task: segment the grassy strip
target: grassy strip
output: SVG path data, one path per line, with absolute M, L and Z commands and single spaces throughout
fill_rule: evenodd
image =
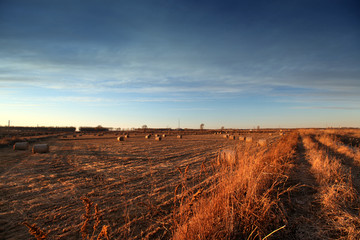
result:
M 360 239 L 360 220 L 358 207 L 359 201 L 359 196 L 354 188 L 349 170 L 344 167 L 339 159 L 330 155 L 324 150 L 319 147 L 318 144 L 313 141 L 310 136 L 305 135 L 303 139 L 304 145 L 307 151 L 309 160 L 311 165 L 311 170 L 315 176 L 320 186 L 319 193 L 319 200 L 321 204 L 324 217 L 329 224 L 328 231 L 324 233 L 324 237 L 342 239 Z

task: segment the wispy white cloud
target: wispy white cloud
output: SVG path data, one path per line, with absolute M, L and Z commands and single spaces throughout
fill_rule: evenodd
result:
M 74 64 L 70 61 L 57 62 L 55 56 L 37 56 L 37 52 L 27 52 L 0 60 L 1 71 L 0 76 L 0 86 L 11 88 L 35 87 L 63 91 L 70 91 L 80 94 L 131 93 L 143 95 L 156 94 L 179 94 L 191 96 L 201 93 L 216 94 L 221 97 L 232 97 L 237 94 L 272 96 L 286 96 L 298 98 L 305 97 L 310 94 L 316 94 L 316 97 L 325 99 L 330 97 L 350 99 L 360 92 L 360 85 L 359 81 L 360 73 L 351 66 L 347 67 L 341 66 L 337 69 L 328 69 L 320 64 L 306 64 L 300 61 L 293 64 L 282 65 L 283 61 L 278 59 L 252 64 L 247 63 L 241 64 L 242 60 L 228 66 L 223 64 L 215 65 L 206 59 L 202 62 L 192 58 L 192 53 L 177 60 L 177 54 L 172 56 L 163 52 L 172 52 L 165 48 L 160 53 L 160 59 L 148 59 L 152 52 L 148 49 L 140 53 L 130 48 L 131 53 L 125 54 L 121 52 L 112 52 L 106 47 L 95 47 L 87 46 L 97 53 L 93 56 L 82 53 L 77 56 L 79 60 Z M 20 57 L 25 54 L 35 57 L 34 61 Z M 299 93 L 299 89 L 303 89 L 307 94 Z M 86 59 L 93 57 L 91 61 Z
M 0 103 L 0 106 L 5 107 L 18 107 L 22 108 L 27 107 L 39 107 L 44 105 L 42 104 L 35 104 L 29 103 L 31 104 L 27 103 Z
M 291 107 L 294 109 L 318 109 L 335 110 L 360 110 L 360 107 L 356 107 L 340 106 L 298 106 L 296 107 Z
M 91 103 L 102 102 L 107 103 L 105 102 L 110 102 L 110 99 L 108 99 L 97 97 L 88 97 L 90 96 L 84 97 L 77 97 L 73 96 L 69 97 L 68 96 L 64 97 L 56 96 L 58 97 L 53 97 L 41 98 L 41 100 L 43 100 L 55 102 L 61 102 L 65 101 L 67 102 L 86 103 Z
M 216 109 L 214 108 L 199 108 L 193 107 L 189 107 L 187 108 L 172 108 L 171 111 L 176 111 L 174 112 L 179 111 L 213 111 Z
M 154 102 L 194 102 L 194 99 L 175 98 L 166 98 L 158 97 L 155 97 L 151 98 L 139 98 L 123 99 L 122 102 L 124 101 L 127 102 L 140 102 L 144 103 L 149 102 L 149 103 Z

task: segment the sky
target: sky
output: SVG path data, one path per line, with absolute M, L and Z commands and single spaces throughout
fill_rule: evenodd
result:
M 98 126 L 127 128 L 147 126 L 153 128 L 199 128 L 202 122 L 206 128 L 251 128 L 259 126 L 263 128 L 328 127 L 360 127 L 360 5 L 359 1 L 337 0 L 276 0 L 272 1 L 152 0 L 110 1 L 86 0 L 0 0 L 0 125 L 7 125 L 9 120 L 16 126 Z

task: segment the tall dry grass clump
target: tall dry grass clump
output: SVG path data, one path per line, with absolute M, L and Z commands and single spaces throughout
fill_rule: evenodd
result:
M 313 141 L 309 135 L 303 137 L 304 146 L 307 150 L 308 156 L 311 166 L 312 173 L 314 174 L 320 185 L 327 185 L 338 182 L 339 180 L 343 178 L 344 172 L 342 165 L 340 161 L 329 156 L 325 151 L 321 151 L 318 145 Z
M 320 148 L 319 144 L 314 141 L 308 134 L 303 137 L 303 142 L 306 149 L 308 158 L 311 165 L 311 170 L 316 178 L 320 186 L 318 199 L 319 199 L 324 217 L 329 224 L 329 228 L 325 234 L 330 237 L 335 235 L 339 239 L 360 239 L 360 230 L 359 197 L 353 185 L 351 170 L 346 168 L 341 162 L 341 160 L 328 154 L 326 150 Z M 326 137 L 319 137 L 320 141 L 327 145 L 333 144 L 332 140 Z
M 334 135 L 323 134 L 319 136 L 318 135 L 318 140 L 324 145 L 330 148 L 331 148 L 335 151 L 346 156 L 347 157 L 354 159 L 357 165 L 360 165 L 360 149 L 353 147 L 348 146 L 344 144 Z
M 99 233 L 99 228 L 98 228 L 101 222 L 101 215 L 97 204 L 94 205 L 94 204 L 89 198 L 83 197 L 81 199 L 83 202 L 85 209 L 85 214 L 83 215 L 84 221 L 82 226 L 80 230 L 82 237 L 82 239 L 91 240 L 98 239 L 96 240 L 104 239 L 109 240 L 109 226 L 105 225 L 103 225 L 101 230 Z
M 179 207 L 178 211 L 174 213 L 174 224 L 173 239 L 265 239 L 277 231 L 280 231 L 286 224 L 286 216 L 282 205 L 280 201 L 280 196 L 289 190 L 284 187 L 295 151 L 298 137 L 297 133 L 293 133 L 288 135 L 272 146 L 267 149 L 259 148 L 254 144 L 248 144 L 245 149 L 238 149 L 237 154 L 237 164 L 235 166 L 228 166 L 220 168 L 221 174 L 216 187 L 213 191 L 198 198 L 195 203 L 190 197 L 188 204 L 184 204 Z

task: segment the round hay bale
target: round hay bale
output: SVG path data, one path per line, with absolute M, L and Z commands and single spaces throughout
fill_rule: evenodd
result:
M 239 140 L 241 141 L 245 141 L 245 136 L 239 136 Z
M 259 139 L 258 141 L 258 145 L 261 146 L 266 146 L 266 139 Z
M 218 165 L 223 165 L 221 164 L 230 165 L 235 165 L 236 163 L 236 152 L 235 150 L 231 150 L 227 149 L 228 150 L 221 150 L 220 152 L 220 156 L 218 158 Z
M 163 139 L 159 136 L 154 138 L 156 139 L 154 140 L 160 141 Z
M 182 139 L 182 135 L 177 135 L 178 140 L 179 139 Z
M 235 140 L 236 139 L 235 136 L 231 135 L 233 136 L 229 136 L 230 141 L 231 140 Z
M 223 137 L 226 139 L 230 138 L 229 137 L 228 133 L 227 135 L 226 133 Z
M 130 136 L 131 135 L 127 134 L 123 136 L 126 138 L 130 138 Z
M 29 143 L 27 142 L 17 142 L 13 145 L 13 149 L 16 150 L 27 150 L 29 146 Z
M 32 151 L 34 153 L 48 153 L 49 151 L 49 145 L 47 144 L 37 144 L 33 146 Z
M 163 134 L 162 137 L 164 138 L 168 135 L 165 134 Z
M 252 142 L 253 140 L 253 138 L 251 137 L 246 137 L 246 142 Z
M 121 136 L 117 138 L 117 141 L 124 141 L 126 139 L 122 136 Z

